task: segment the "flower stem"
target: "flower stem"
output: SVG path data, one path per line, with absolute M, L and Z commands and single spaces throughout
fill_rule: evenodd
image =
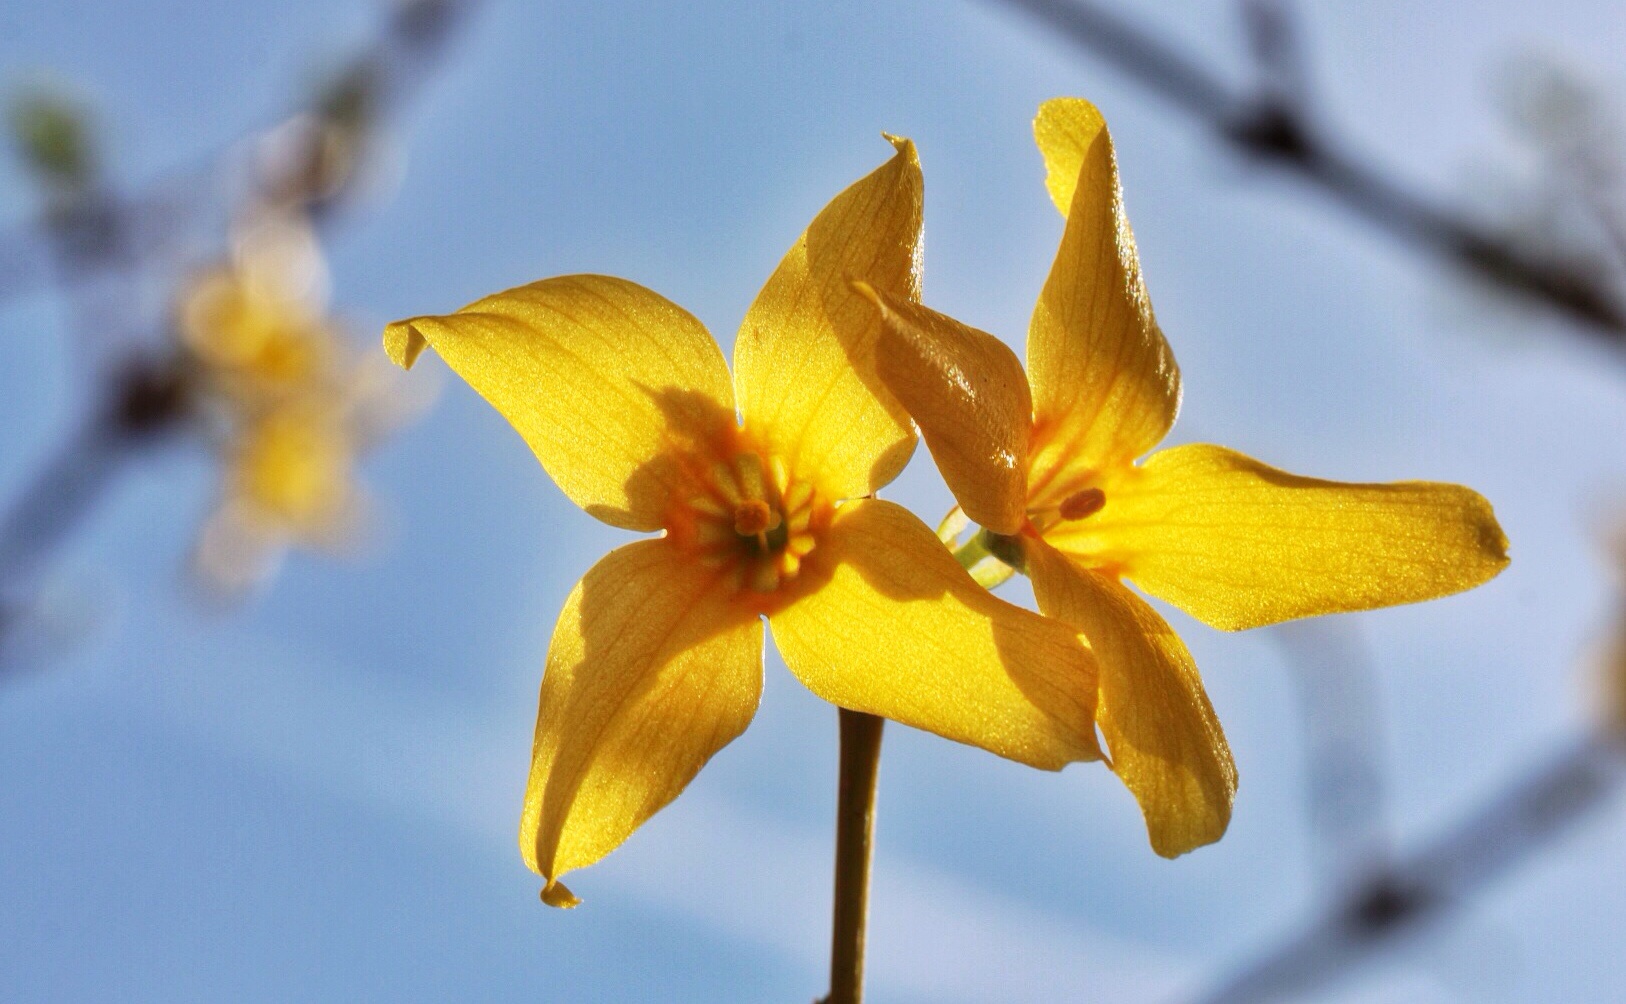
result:
M 868 714 L 840 708 L 840 749 L 830 993 L 823 1004 L 861 1004 L 865 941 L 876 788 L 884 719 Z

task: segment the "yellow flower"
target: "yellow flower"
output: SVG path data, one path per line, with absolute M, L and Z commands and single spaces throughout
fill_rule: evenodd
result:
M 1343 484 L 1293 476 L 1220 446 L 1187 444 L 1138 459 L 1163 440 L 1181 402 L 1179 372 L 1152 313 L 1122 200 L 1110 138 L 1098 110 L 1081 99 L 1056 99 L 1043 105 L 1034 126 L 1052 198 L 1067 220 L 1060 248 L 1031 320 L 1026 370 L 1003 342 L 881 288 L 860 284 L 888 325 L 876 353 L 883 382 L 910 411 L 961 508 L 991 534 L 981 539 L 1030 575 L 1040 610 L 1084 631 L 1101 664 L 1098 717 L 1114 768 L 1141 804 L 1156 852 L 1171 857 L 1218 839 L 1228 824 L 1237 774 L 1223 734 L 1186 647 L 1156 612 L 1122 584 L 1123 578 L 1214 627 L 1232 631 L 1307 616 L 1419 601 L 1471 588 L 1492 578 L 1506 563 L 1506 541 L 1486 500 L 1464 487 L 1433 483 Z
M 205 583 L 224 595 L 234 595 L 268 577 L 290 542 L 335 551 L 355 537 L 366 503 L 352 476 L 358 444 L 345 402 L 307 395 L 278 403 L 243 420 L 227 447 L 224 498 L 201 534 L 195 556 L 196 569 Z
M 336 339 L 325 313 L 325 270 L 309 226 L 291 217 L 269 213 L 252 219 L 239 226 L 230 260 L 199 273 L 182 293 L 177 321 L 184 344 L 202 364 L 212 383 L 234 396 L 263 397 L 288 393 L 325 376 L 332 362 Z
M 1098 757 L 1093 718 L 1097 682 L 1093 659 L 1071 629 L 993 598 L 964 572 L 924 524 L 895 504 L 870 497 L 902 469 L 915 445 L 908 418 L 878 387 L 872 354 L 881 323 L 847 281 L 856 274 L 903 301 L 918 295 L 921 179 L 912 143 L 895 138 L 896 156 L 832 200 L 795 244 L 751 305 L 735 342 L 733 380 L 720 349 L 697 319 L 659 295 L 623 279 L 583 275 L 546 279 L 480 300 L 452 315 L 397 321 L 384 332 L 390 357 L 409 366 L 427 343 L 517 428 L 559 487 L 588 513 L 616 527 L 664 534 L 615 549 L 590 570 L 565 601 L 548 653 L 519 842 L 527 864 L 547 880 L 542 899 L 556 907 L 576 904 L 558 877 L 601 859 L 679 793 L 709 758 L 747 727 L 760 697 L 764 615 L 787 666 L 817 695 L 842 707 L 880 715 L 1044 769 Z
M 203 583 L 219 594 L 233 596 L 267 578 L 291 544 L 335 552 L 357 540 L 367 506 L 365 494 L 353 479 L 359 454 L 428 405 L 433 389 L 408 380 L 381 358 L 358 359 L 343 343 L 339 326 L 326 311 L 326 270 L 311 227 L 294 214 L 258 209 L 236 224 L 230 259 L 196 276 L 180 297 L 176 325 L 204 402 L 203 417 L 221 445 L 223 472 L 222 498 L 203 529 L 194 553 L 194 569 Z

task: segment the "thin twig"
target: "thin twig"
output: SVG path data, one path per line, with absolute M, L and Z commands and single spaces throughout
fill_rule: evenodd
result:
M 997 0 L 1033 16 L 1057 34 L 1099 57 L 1210 128 L 1220 140 L 1244 156 L 1288 170 L 1352 214 L 1377 226 L 1399 242 L 1472 271 L 1493 284 L 1546 304 L 1578 324 L 1577 329 L 1617 348 L 1626 345 L 1626 307 L 1618 291 L 1597 275 L 1526 247 L 1397 180 L 1341 146 L 1268 85 L 1245 93 L 1233 89 L 1199 62 L 1128 20 L 1083 0 Z
M 1608 800 L 1621 783 L 1623 766 L 1617 738 L 1594 734 L 1566 748 L 1457 821 L 1438 838 L 1378 872 L 1287 939 L 1243 967 L 1213 991 L 1196 998 L 1203 1004 L 1239 1004 L 1298 997 L 1348 974 L 1401 940 L 1439 923 L 1476 894 L 1524 860 L 1547 847 Z

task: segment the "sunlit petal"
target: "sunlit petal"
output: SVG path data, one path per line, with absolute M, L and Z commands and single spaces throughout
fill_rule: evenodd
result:
M 893 479 L 907 462 L 914 445 L 914 433 L 902 406 L 887 393 L 875 372 L 874 343 L 882 324 L 875 310 L 850 285 L 855 278 L 903 299 L 918 299 L 923 188 L 919 164 L 912 143 L 892 137 L 897 153 L 890 161 L 841 193 L 818 215 L 771 276 L 746 315 L 734 351 L 736 390 L 746 425 L 774 454 L 815 480 L 828 498 L 866 496 Z
M 707 449 L 733 429 L 734 411 L 727 365 L 717 345 L 697 319 L 658 294 L 628 281 L 604 276 L 577 275 L 546 279 L 487 297 L 449 315 L 420 317 L 393 323 L 385 331 L 385 345 L 395 362 L 409 367 L 427 343 L 518 430 L 563 492 L 589 513 L 613 525 L 640 530 L 656 530 L 684 477 L 677 459 L 689 452 Z
M 1038 495 L 1067 468 L 1097 469 L 1136 458 L 1157 444 L 1172 426 L 1180 403 L 1180 379 L 1174 358 L 1156 323 L 1139 264 L 1134 237 L 1125 214 L 1112 144 L 1103 120 L 1093 105 L 1078 99 L 1056 99 L 1043 104 L 1034 131 L 1050 172 L 1049 188 L 1067 218 L 1060 248 L 1031 320 L 1027 348 L 1028 375 L 1032 386 L 1036 429 L 1032 477 Z
M 543 897 L 554 905 L 574 905 L 573 897 L 556 882 L 561 874 L 596 862 L 622 843 L 643 822 L 678 795 L 710 757 L 744 730 L 757 708 L 761 687 L 762 628 L 759 618 L 732 603 L 734 587 L 663 539 L 626 544 L 600 560 L 571 593 L 559 618 L 549 650 L 519 841 L 527 864 L 550 881 Z
M 1221 838 L 1228 825 L 1238 777 L 1231 753 L 1192 658 L 1180 639 L 1151 607 L 1111 577 L 1076 565 L 1043 542 L 1030 541 L 1025 554 L 1040 610 L 1083 631 L 1096 654 L 1101 675 L 1097 718 L 1116 772 L 1141 805 L 1154 851 L 1172 858 Z
M 878 371 L 885 384 L 915 420 L 944 479 L 967 516 L 997 533 L 1014 534 L 1023 526 L 1027 499 L 1027 451 L 1033 411 L 1026 378 L 1016 354 L 1000 340 L 923 306 L 861 284 L 857 288 L 873 300 L 887 326 L 877 344 Z
M 878 499 L 842 505 L 821 547 L 810 555 L 808 576 L 821 579 L 818 588 L 768 616 L 773 636 L 789 668 L 817 695 L 840 706 L 883 716 L 1038 767 L 1055 770 L 1070 762 L 1099 758 L 1093 721 L 1097 685 L 1095 660 L 1069 628 L 997 599 L 975 584 L 926 526 L 903 508 Z
M 1435 598 L 1475 587 L 1496 575 L 1507 563 L 1507 542 L 1486 500 L 1466 487 L 1437 483 L 1347 484 L 1294 476 L 1222 447 L 1192 444 L 1163 451 L 1105 484 L 1105 507 L 1083 520 L 1061 523 L 1045 535 L 1051 543 L 1091 564 L 1112 569 L 1212 626 L 1233 631 L 1318 614 L 1362 610 Z

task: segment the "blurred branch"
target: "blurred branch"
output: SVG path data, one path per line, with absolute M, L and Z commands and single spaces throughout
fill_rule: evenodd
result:
M 362 164 L 376 142 L 380 122 L 418 89 L 461 16 L 474 6 L 474 0 L 398 0 L 375 38 L 314 93 L 306 108 L 257 136 L 245 163 L 225 151 L 167 177 L 136 199 L 118 198 L 102 178 L 86 123 L 67 102 L 41 95 L 20 104 L 12 124 L 24 160 L 41 183 L 47 205 L 40 218 L 17 233 L 0 236 L 0 299 L 54 281 L 75 299 L 81 328 L 95 330 L 97 313 L 84 284 L 105 274 L 134 271 L 169 248 L 177 223 L 201 216 L 215 199 L 228 193 L 228 174 L 242 170 L 241 197 L 248 205 L 295 212 L 316 222 L 326 221 L 355 188 Z M 157 356 L 137 343 L 131 323 L 119 323 L 109 376 L 97 378 L 88 419 L 42 465 L 0 519 L 0 651 L 36 583 L 39 569 L 94 508 L 136 449 L 179 430 L 194 408 L 198 376 L 178 348 Z
M 475 6 L 476 0 L 397 0 L 373 42 L 352 57 L 318 89 L 306 110 L 290 118 L 278 132 L 287 145 L 274 152 L 257 179 L 259 198 L 299 210 L 320 226 L 354 191 L 366 158 L 375 144 L 377 125 L 417 94 L 462 18 Z
M 1286 623 L 1272 628 L 1269 633 L 1282 649 L 1297 691 L 1306 757 L 1306 786 L 1310 828 L 1326 895 L 1342 895 L 1388 864 L 1392 851 L 1392 826 L 1387 807 L 1387 788 L 1383 766 L 1384 730 L 1377 676 L 1355 622 L 1344 618 L 1321 618 Z
M 1592 735 L 1563 750 L 1458 820 L 1432 842 L 1380 869 L 1293 936 L 1245 966 L 1216 990 L 1196 998 L 1204 1004 L 1236 1004 L 1297 997 L 1353 971 L 1382 951 L 1437 924 L 1497 878 L 1549 845 L 1605 802 L 1621 783 L 1623 766 L 1617 737 Z
M 1281 3 L 1251 3 L 1245 8 L 1251 44 L 1263 67 L 1262 82 L 1249 90 L 1233 89 L 1219 76 L 1150 31 L 1087 0 L 997 0 L 1030 15 L 1057 34 L 1108 63 L 1208 127 L 1221 142 L 1246 157 L 1282 168 L 1328 196 L 1335 204 L 1413 248 L 1462 267 L 1497 286 L 1540 302 L 1576 323 L 1578 330 L 1617 348 L 1626 347 L 1626 304 L 1616 286 L 1592 271 L 1532 249 L 1391 177 L 1330 136 L 1303 106 L 1303 56 L 1293 24 Z
M 120 466 L 140 448 L 174 430 L 190 409 L 190 387 L 185 373 L 168 364 L 132 363 L 114 378 L 106 394 L 107 406 L 96 413 L 58 448 L 0 519 L 0 611 L 12 609 L 36 585 L 33 581 L 45 560 L 81 524 L 114 481 Z M 5 621 L 0 614 L 0 644 L 4 639 Z
M 353 191 L 362 159 L 377 123 L 403 106 L 427 79 L 455 29 L 478 0 L 396 0 L 374 39 L 348 60 L 298 112 L 286 117 L 280 130 L 271 130 L 277 148 L 252 169 L 250 185 L 261 199 L 300 205 L 313 220 L 325 222 Z M 219 193 L 233 164 L 232 150 L 224 149 L 163 174 L 137 194 L 122 196 L 109 189 L 100 195 L 96 216 L 118 224 L 118 254 L 81 255 L 72 268 L 52 268 L 49 251 L 60 222 L 49 208 L 35 219 L 0 232 L 0 302 L 58 285 L 70 289 L 131 258 L 150 258 L 173 246 L 193 221 L 187 211 Z

